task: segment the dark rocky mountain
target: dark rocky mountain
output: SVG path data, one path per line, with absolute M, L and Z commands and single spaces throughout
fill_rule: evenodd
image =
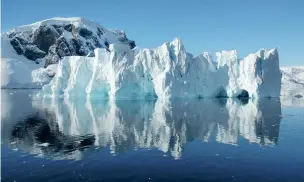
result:
M 121 43 L 129 45 L 133 49 L 136 45 L 134 41 L 128 39 L 126 35 L 123 31 L 106 29 L 100 25 L 98 23 L 81 18 L 55 18 L 53 19 L 46 20 L 29 25 L 21 26 L 6 33 L 12 46 L 18 55 L 24 55 L 27 59 L 38 62 L 37 64 L 43 59 L 45 59 L 45 63 L 44 68 L 51 64 L 57 63 L 60 59 L 66 56 L 94 56 L 94 48 L 108 48 L 111 43 Z

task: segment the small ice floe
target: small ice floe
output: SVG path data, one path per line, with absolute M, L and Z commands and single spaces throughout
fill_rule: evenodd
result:
M 35 144 L 38 146 L 43 147 L 47 147 L 51 144 L 47 143 L 42 143 L 40 144 Z

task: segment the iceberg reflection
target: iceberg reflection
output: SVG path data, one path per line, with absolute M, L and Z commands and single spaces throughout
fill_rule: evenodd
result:
M 238 145 L 241 136 L 251 142 L 263 145 L 276 145 L 278 141 L 280 123 L 281 107 L 280 101 L 270 99 L 254 100 L 223 99 L 177 100 L 151 100 L 147 101 L 141 100 L 67 100 L 45 99 L 43 100 L 33 100 L 32 104 L 36 111 L 32 115 L 28 115 L 21 121 L 10 127 L 10 134 L 2 137 L 2 141 L 8 142 L 11 147 L 20 149 L 27 152 L 55 159 L 80 159 L 84 151 L 97 148 L 110 147 L 111 153 L 116 154 L 131 149 L 140 148 L 157 149 L 177 159 L 181 157 L 183 152 L 183 147 L 188 141 L 198 140 L 204 142 L 216 142 L 227 144 Z M 9 126 L 3 125 L 2 130 Z

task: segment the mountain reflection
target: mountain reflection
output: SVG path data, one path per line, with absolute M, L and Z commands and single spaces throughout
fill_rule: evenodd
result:
M 33 113 L 15 123 L 9 128 L 6 123 L 1 129 L 11 128 L 9 133 L 2 135 L 2 142 L 7 142 L 12 148 L 16 148 L 26 152 L 54 159 L 80 159 L 84 151 L 108 147 L 113 155 L 130 149 L 141 148 L 156 149 L 168 154 L 177 159 L 182 157 L 183 147 L 189 141 L 198 140 L 204 142 L 217 142 L 225 144 L 238 145 L 239 138 L 244 138 L 251 142 L 263 145 L 276 145 L 278 141 L 280 123 L 281 107 L 280 101 L 269 99 L 257 100 L 219 99 L 182 100 L 152 100 L 148 101 L 132 100 L 118 100 L 114 101 L 108 100 L 50 100 L 46 99 L 32 101 Z

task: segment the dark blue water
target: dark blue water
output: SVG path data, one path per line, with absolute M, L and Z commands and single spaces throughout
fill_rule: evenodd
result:
M 1 163 L 2 181 L 110 181 L 234 181 L 238 182 L 249 181 L 304 181 L 304 106 L 298 100 L 262 99 L 258 101 L 254 100 L 222 99 L 205 99 L 195 100 L 175 99 L 170 101 L 160 100 L 119 100 L 113 101 L 105 100 L 65 99 L 53 100 L 36 98 L 34 91 L 2 90 L 1 107 Z

